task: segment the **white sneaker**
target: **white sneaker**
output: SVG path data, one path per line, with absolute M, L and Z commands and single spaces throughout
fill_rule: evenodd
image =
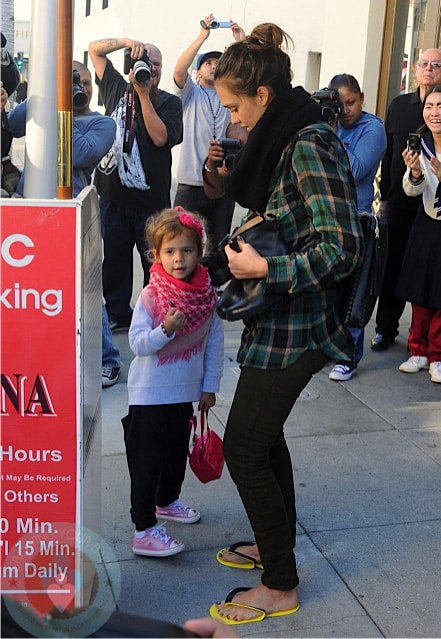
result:
M 349 366 L 350 365 L 337 364 L 333 368 L 329 374 L 329 379 L 336 381 L 346 381 L 351 379 L 355 373 L 356 369 Z
M 408 360 L 404 362 L 399 366 L 399 370 L 406 373 L 416 373 L 422 370 L 428 370 L 429 366 L 428 358 L 423 356 L 411 356 Z
M 431 377 L 431 381 L 437 383 L 441 383 L 441 361 L 436 361 L 431 363 L 430 364 L 429 369 L 429 373 Z

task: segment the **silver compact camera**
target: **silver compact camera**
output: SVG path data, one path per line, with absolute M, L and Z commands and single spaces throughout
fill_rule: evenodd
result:
M 208 27 L 205 21 L 206 20 L 202 20 L 201 19 L 200 24 L 203 28 L 207 30 L 211 29 L 224 28 L 230 28 L 231 26 L 231 21 L 219 21 L 215 19 L 214 19 L 209 23 Z

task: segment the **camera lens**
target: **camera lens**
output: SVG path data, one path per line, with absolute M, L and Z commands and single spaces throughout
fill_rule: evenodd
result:
M 133 66 L 133 73 L 136 81 L 140 84 L 147 84 L 150 80 L 151 77 L 150 68 L 145 61 L 141 60 L 137 60 Z
M 81 88 L 74 86 L 73 89 L 73 107 L 78 108 L 83 108 L 87 106 L 88 102 L 88 96 Z
M 81 109 L 87 106 L 89 98 L 83 86 L 80 81 L 80 75 L 77 70 L 73 70 L 73 107 L 77 109 Z

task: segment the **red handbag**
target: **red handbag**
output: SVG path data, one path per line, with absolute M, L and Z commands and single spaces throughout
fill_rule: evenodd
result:
M 198 421 L 195 415 L 192 416 L 189 423 L 189 431 L 194 430 L 193 439 L 193 446 L 191 451 L 188 451 L 189 464 L 195 475 L 203 484 L 221 478 L 224 462 L 222 447 L 222 440 L 217 433 L 211 430 L 208 424 L 208 415 L 205 411 L 201 411 L 200 416 L 201 432 L 197 435 L 197 425 Z M 205 420 L 206 422 L 206 431 L 205 428 Z

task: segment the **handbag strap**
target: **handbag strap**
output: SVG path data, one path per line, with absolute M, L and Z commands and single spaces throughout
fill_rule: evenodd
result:
M 203 435 L 205 431 L 205 427 L 206 425 L 207 432 L 211 430 L 208 424 L 208 411 L 200 411 L 200 423 L 201 429 L 200 436 L 204 436 Z M 190 417 L 188 428 L 190 433 L 193 428 L 195 436 L 197 434 L 197 430 L 198 420 L 196 415 L 192 415 L 191 419 Z
M 256 214 L 248 220 L 241 226 L 232 233 L 230 237 L 230 241 L 243 233 L 248 230 L 256 226 L 257 225 L 261 224 L 266 221 L 261 214 Z

